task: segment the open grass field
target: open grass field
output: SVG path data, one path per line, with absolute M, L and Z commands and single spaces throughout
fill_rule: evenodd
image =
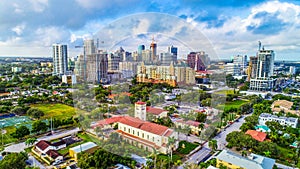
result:
M 55 104 L 34 104 L 30 106 L 33 107 L 34 107 L 39 109 L 45 113 L 45 115 L 41 118 L 44 119 L 48 119 L 52 117 L 54 117 L 58 119 L 64 119 L 70 117 L 76 116 L 78 114 L 82 112 L 82 110 L 77 110 L 76 108 L 66 105 L 57 103 Z
M 234 94 L 234 90 L 220 90 L 213 93 L 216 94 L 227 94 L 225 95 L 230 94 Z
M 239 108 L 242 104 L 247 103 L 247 101 L 241 100 L 237 100 L 230 102 L 226 102 L 225 104 L 225 108 L 232 108 L 230 107 L 235 108 Z

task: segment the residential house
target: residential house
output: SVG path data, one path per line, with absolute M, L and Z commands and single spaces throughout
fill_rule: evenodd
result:
M 254 139 L 260 142 L 263 142 L 266 138 L 267 134 L 266 133 L 254 130 L 246 130 L 248 131 L 244 134 L 248 134 L 249 135 Z
M 217 163 L 216 167 L 220 168 L 220 166 L 224 166 L 228 168 L 235 169 L 272 169 L 275 163 L 275 159 L 270 158 L 255 154 L 251 153 L 248 157 L 244 157 L 238 154 L 232 152 L 228 150 L 223 150 L 221 153 L 216 156 L 217 162 Z
M 266 125 L 264 124 L 268 121 L 275 121 L 279 123 L 284 126 L 289 126 L 295 128 L 297 128 L 298 124 L 298 118 L 288 117 L 280 116 L 279 118 L 278 116 L 266 113 L 262 113 L 262 115 L 261 113 L 258 120 L 260 125 Z
M 62 149 L 66 147 L 66 143 L 62 140 L 54 143 L 50 143 L 50 142 L 44 140 L 40 140 L 35 146 L 36 147 L 32 149 L 32 152 L 38 156 L 42 159 L 47 163 L 49 164 L 54 161 L 56 162 L 59 161 L 63 160 L 63 156 L 57 152 L 57 150 Z

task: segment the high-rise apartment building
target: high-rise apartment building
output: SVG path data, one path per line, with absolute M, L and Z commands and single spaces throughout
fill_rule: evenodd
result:
M 58 75 L 62 76 L 63 75 L 67 72 L 68 68 L 68 56 L 67 45 L 59 44 L 54 44 L 52 45 L 53 53 L 53 75 Z
M 94 40 L 92 39 L 87 39 L 89 40 L 85 40 L 84 43 L 84 54 L 87 55 L 96 53 L 96 49 L 97 51 L 95 44 L 94 45 Z
M 273 76 L 274 64 L 274 60 L 275 54 L 273 50 L 265 50 L 264 47 L 261 51 L 259 48 L 258 54 L 257 52 L 257 63 L 255 73 L 255 78 L 252 78 L 250 81 L 250 90 L 263 91 L 271 91 L 275 85 L 276 81 L 276 79 L 274 79 L 270 76 Z M 255 62 L 256 60 L 256 59 L 253 58 L 252 62 Z
M 157 49 L 157 45 L 154 40 L 154 39 L 153 37 L 152 42 L 150 45 L 151 57 L 151 61 L 154 62 L 156 61 Z
M 75 73 L 78 77 L 78 79 L 84 82 L 97 83 L 106 83 L 108 79 L 108 60 L 107 53 L 103 52 L 99 52 L 94 44 L 94 40 L 88 40 L 84 41 L 84 54 L 79 56 L 77 62 L 76 60 L 75 69 Z
M 161 65 L 170 65 L 172 61 L 173 62 L 176 63 L 177 62 L 177 58 L 175 57 L 174 56 L 172 53 L 161 53 L 160 58 Z
M 203 71 L 207 68 L 206 67 L 209 63 L 209 59 L 207 54 L 204 54 L 206 53 L 202 51 L 200 52 L 190 52 L 192 53 L 188 54 L 187 59 L 187 63 L 189 67 L 197 71 Z
M 234 70 L 233 75 L 236 76 L 244 75 L 247 67 L 247 55 L 241 56 L 243 55 L 238 55 L 233 57 Z
M 260 50 L 257 55 L 257 68 L 256 77 L 259 78 L 267 78 L 273 76 L 274 64 L 274 60 L 275 54 L 273 50 L 266 50 L 262 49 L 264 50 Z

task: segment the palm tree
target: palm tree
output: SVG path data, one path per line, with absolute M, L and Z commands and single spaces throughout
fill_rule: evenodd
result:
M 209 146 L 213 151 L 217 150 L 218 147 L 217 140 L 212 140 L 210 141 L 209 142 Z
M 186 164 L 184 167 L 184 169 L 199 169 L 199 166 L 198 165 L 193 163 L 188 163 L 190 164 Z
M 174 137 L 170 137 L 169 136 L 167 145 L 169 150 L 170 150 L 171 156 L 171 160 L 169 161 L 172 161 L 172 153 L 175 142 L 176 144 L 176 139 Z

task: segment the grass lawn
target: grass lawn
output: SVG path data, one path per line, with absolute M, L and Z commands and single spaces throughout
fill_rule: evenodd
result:
M 11 127 L 7 127 L 3 129 L 7 131 L 5 132 L 7 133 L 3 134 L 3 144 L 7 144 L 12 142 L 16 142 L 18 139 L 12 137 L 11 134 L 15 132 L 16 128 L 13 126 L 9 126 Z
M 222 90 L 214 92 L 214 94 L 227 94 L 225 95 L 230 94 L 234 94 L 234 90 Z
M 192 143 L 185 141 L 180 141 L 179 144 L 179 146 L 177 150 L 176 151 L 182 154 L 188 154 L 197 147 L 198 147 L 198 145 L 194 143 Z M 183 149 L 183 145 L 184 143 L 184 147 Z
M 157 160 L 161 160 L 159 159 L 164 160 L 166 160 L 168 162 L 170 158 L 170 154 L 169 156 L 164 154 L 158 154 L 157 156 Z M 179 155 L 175 154 L 173 154 L 172 157 L 172 161 L 175 162 L 178 160 L 181 160 L 181 157 Z
M 247 101 L 241 100 L 237 100 L 230 102 L 226 102 L 225 105 L 225 109 L 228 108 L 239 108 L 242 104 L 247 103 Z
M 58 118 L 59 119 L 63 119 L 67 118 L 72 117 L 78 113 L 76 109 L 73 107 L 66 105 L 58 103 L 56 104 L 35 104 L 31 105 L 31 107 L 35 107 L 39 109 L 45 113 L 45 115 L 41 118 L 44 119 L 48 119 L 52 117 Z M 81 111 L 80 109 L 79 111 Z

